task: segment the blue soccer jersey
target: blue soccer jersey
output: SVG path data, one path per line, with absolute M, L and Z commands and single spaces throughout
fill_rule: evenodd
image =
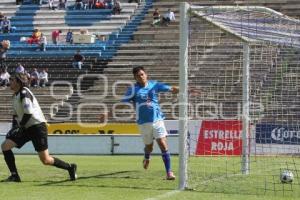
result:
M 157 82 L 158 81 L 149 80 L 146 86 L 144 87 L 137 83 L 132 87 L 129 87 L 122 101 L 123 102 L 129 102 L 134 104 L 136 110 L 137 122 L 138 124 L 142 124 L 151 122 L 155 122 L 159 120 L 163 120 L 164 118 L 164 114 L 163 114 L 159 105 L 159 101 L 158 96 L 159 92 L 167 92 L 171 90 L 171 86 L 170 86 L 166 84 Z

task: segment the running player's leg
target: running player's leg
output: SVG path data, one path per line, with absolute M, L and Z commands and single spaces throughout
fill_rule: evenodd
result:
M 77 165 L 75 164 L 70 164 L 66 162 L 59 159 L 60 158 L 53 157 L 50 155 L 48 149 L 41 151 L 38 152 L 39 157 L 41 161 L 44 165 L 51 165 L 56 167 L 59 168 L 66 170 L 69 172 L 70 180 L 76 180 L 77 176 L 76 172 L 77 168 Z
M 143 167 L 144 169 L 148 169 L 150 161 L 151 154 L 153 150 L 153 132 L 152 123 L 150 124 L 146 123 L 148 124 L 139 125 L 140 131 L 143 139 L 144 145 L 145 143 L 144 152 Z
M 158 145 L 162 153 L 162 159 L 164 163 L 167 176 L 166 177 L 167 180 L 173 180 L 175 179 L 175 175 L 173 173 L 171 169 L 171 157 L 169 151 L 168 153 L 168 149 L 167 138 L 166 139 L 167 134 L 168 134 L 163 121 L 159 121 L 154 124 L 154 135 L 156 139 Z
M 15 158 L 13 153 L 11 149 L 17 146 L 17 144 L 13 141 L 9 139 L 7 139 L 2 143 L 1 148 L 3 153 L 4 159 L 8 168 L 9 168 L 11 175 L 6 179 L 2 181 L 7 182 L 21 182 L 21 180 L 18 173 L 15 162 Z
M 4 159 L 9 169 L 11 174 L 7 179 L 6 179 L 2 181 L 9 182 L 21 182 L 21 180 L 16 167 L 14 154 L 11 150 L 16 147 L 20 148 L 30 140 L 27 135 L 25 130 L 21 131 L 21 130 L 17 128 L 13 128 L 8 132 L 6 136 L 6 140 L 2 143 L 1 148 L 3 153 Z
M 76 164 L 70 164 L 50 155 L 48 150 L 47 129 L 45 122 L 32 127 L 30 127 L 29 133 L 31 137 L 32 142 L 35 149 L 38 153 L 39 157 L 41 161 L 44 165 L 51 165 L 68 171 L 70 176 L 70 180 L 76 180 L 77 177 L 76 172 L 77 168 Z

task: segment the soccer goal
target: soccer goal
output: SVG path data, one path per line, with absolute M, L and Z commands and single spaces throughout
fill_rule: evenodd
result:
M 210 192 L 264 195 L 300 195 L 300 182 L 298 174 L 300 169 L 300 80 L 300 21 L 288 17 L 269 8 L 254 6 L 221 6 L 205 7 L 181 3 L 180 14 L 180 65 L 179 126 L 180 138 L 179 147 L 180 155 L 179 188 Z

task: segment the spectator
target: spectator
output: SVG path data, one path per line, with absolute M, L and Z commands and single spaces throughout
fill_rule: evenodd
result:
M 59 40 L 60 34 L 63 32 L 60 30 L 54 30 L 52 33 L 52 40 L 53 44 L 57 44 Z
M 1 28 L 3 33 L 9 33 L 11 28 L 11 24 L 10 20 L 6 17 L 4 17 L 4 18 L 1 22 Z
M 34 29 L 34 30 L 31 37 L 26 41 L 30 44 L 38 44 L 42 33 L 41 32 L 39 29 Z
M 8 73 L 6 68 L 1 68 L 0 79 L 0 85 L 1 87 L 5 87 L 8 86 L 9 82 L 10 74 Z
M 73 64 L 72 62 L 73 68 L 76 68 L 81 69 L 83 64 L 84 59 L 85 59 L 83 55 L 80 54 L 80 50 L 77 50 L 77 51 L 73 58 Z
M 66 9 L 66 6 L 67 0 L 59 0 L 59 3 L 58 8 L 64 10 Z
M 76 0 L 75 2 L 74 9 L 79 10 L 83 9 L 83 4 L 82 0 Z
M 104 1 L 102 0 L 96 0 L 94 8 L 95 7 L 97 9 L 104 9 L 105 7 Z
M 160 14 L 158 9 L 157 7 L 153 13 L 153 21 L 151 25 L 153 26 L 158 25 L 159 25 L 160 21 Z
M 56 8 L 56 6 L 54 4 L 54 0 L 48 0 L 49 9 L 51 10 L 55 10 Z
M 119 15 L 121 13 L 121 9 L 122 10 L 120 1 L 117 0 L 117 2 L 116 0 L 113 6 L 113 11 L 112 12 L 114 15 L 117 14 Z
M 43 34 L 41 34 L 41 36 L 39 40 L 39 44 L 38 42 L 39 46 L 39 49 L 36 49 L 42 51 L 46 51 L 47 39 L 45 35 Z
M 104 0 L 105 9 L 112 9 L 114 5 L 113 1 L 111 0 Z
M 173 11 L 170 10 L 172 9 L 168 9 L 167 13 L 165 13 L 162 19 L 162 24 L 167 26 L 171 23 L 169 22 L 175 21 L 175 16 Z
M 139 4 L 141 3 L 141 0 L 128 0 L 128 4 L 129 3 L 135 2 Z
M 95 5 L 95 0 L 89 0 L 88 8 L 91 9 L 93 9 Z
M 2 48 L 0 50 L 0 66 L 1 68 L 5 68 L 6 66 L 5 62 L 6 58 L 7 51 L 8 49 L 2 46 Z
M 17 73 L 25 73 L 25 70 L 21 63 L 18 63 L 18 65 L 15 71 Z
M 37 68 L 34 68 L 31 74 L 30 75 L 30 86 L 35 87 L 39 86 L 39 74 L 37 70 Z
M 48 82 L 48 75 L 47 71 L 48 71 L 45 67 L 39 74 L 39 80 L 40 82 L 39 83 L 41 87 L 45 87 Z
M 23 4 L 23 0 L 16 0 L 16 5 L 18 5 Z
M 84 0 L 82 1 L 83 5 L 83 9 L 85 10 L 88 9 L 89 1 L 90 0 Z
M 66 36 L 66 42 L 72 44 L 73 42 L 73 32 L 69 29 Z

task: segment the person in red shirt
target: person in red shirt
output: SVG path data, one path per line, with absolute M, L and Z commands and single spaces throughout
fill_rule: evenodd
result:
M 62 32 L 61 30 L 54 30 L 52 33 L 52 40 L 53 44 L 57 44 L 59 40 L 59 37 Z
M 38 44 L 40 38 L 42 33 L 41 32 L 39 29 L 34 29 L 34 30 L 31 37 L 27 40 L 27 43 L 32 44 Z

